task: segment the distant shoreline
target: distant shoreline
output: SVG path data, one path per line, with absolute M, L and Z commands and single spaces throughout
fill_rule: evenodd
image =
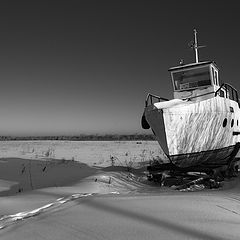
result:
M 151 141 L 156 140 L 155 136 L 151 134 L 140 134 L 120 135 L 108 134 L 106 135 L 89 135 L 69 136 L 0 136 L 0 141 L 17 141 L 38 140 L 49 140 L 70 141 L 139 141 L 143 140 L 144 141 L 149 140 Z

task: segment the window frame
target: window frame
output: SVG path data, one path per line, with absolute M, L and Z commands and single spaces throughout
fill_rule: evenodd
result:
M 177 92 L 193 90 L 201 88 L 210 87 L 214 85 L 213 78 L 212 74 L 211 73 L 212 70 L 211 69 L 212 65 L 210 64 L 208 65 L 202 66 L 198 66 L 190 67 L 186 69 L 180 69 L 171 71 L 171 78 L 174 91 Z M 176 81 L 174 79 L 173 75 L 176 73 L 184 71 L 189 71 L 195 69 L 195 70 L 197 69 L 201 69 L 204 68 L 208 68 L 209 75 L 210 81 L 211 84 L 207 85 L 200 86 L 188 88 L 186 89 L 177 89 L 176 86 Z

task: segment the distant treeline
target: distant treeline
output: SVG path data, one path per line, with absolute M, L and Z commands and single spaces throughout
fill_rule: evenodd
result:
M 0 141 L 10 141 L 29 140 L 52 140 L 71 141 L 129 141 L 152 140 L 156 140 L 154 135 L 144 134 L 140 134 L 122 135 L 109 134 L 105 135 L 89 135 L 69 136 L 0 136 Z

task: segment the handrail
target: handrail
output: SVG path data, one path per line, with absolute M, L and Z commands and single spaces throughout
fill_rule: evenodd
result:
M 184 98 L 183 100 L 190 100 L 190 99 L 199 97 L 204 96 L 206 95 L 215 93 L 215 91 L 211 91 L 213 92 L 210 92 L 203 94 L 191 97 Z
M 217 91 L 215 92 L 215 96 L 217 96 L 217 93 L 224 87 L 226 87 L 226 89 L 230 88 L 230 89 L 235 91 L 238 97 L 238 93 L 236 89 L 231 85 L 227 83 L 225 83 L 221 84 L 221 85 Z
M 153 98 L 157 99 L 159 103 L 161 100 L 165 101 L 169 101 L 169 99 L 157 96 L 157 95 L 152 94 L 148 93 L 148 94 L 145 101 L 145 107 L 149 106 L 148 105 L 149 99 L 150 99 L 151 106 L 153 103 Z
M 238 97 L 238 92 L 234 87 L 227 83 L 223 83 L 217 90 L 218 91 L 214 91 L 199 95 L 191 97 L 184 98 L 183 100 L 191 100 L 191 99 L 203 96 L 210 94 L 214 94 L 215 96 L 216 97 L 222 88 L 223 89 L 225 86 L 225 90 L 231 91 L 233 100 L 237 102 L 239 105 L 240 107 L 240 103 Z M 150 100 L 151 106 L 153 103 L 153 98 L 157 99 L 159 103 L 161 100 L 165 101 L 169 101 L 169 99 L 163 98 L 153 94 L 148 93 L 148 94 L 145 101 L 145 107 L 147 107 L 149 103 L 149 98 Z M 234 96 L 236 97 L 235 99 Z M 235 93 L 235 95 L 233 94 Z
M 223 83 L 215 93 L 215 95 L 216 97 L 218 93 L 221 89 L 225 88 L 226 92 L 227 94 L 228 92 L 228 96 L 227 97 L 232 100 L 237 102 L 240 108 L 240 104 L 238 96 L 238 92 L 234 87 L 229 84 L 225 83 Z

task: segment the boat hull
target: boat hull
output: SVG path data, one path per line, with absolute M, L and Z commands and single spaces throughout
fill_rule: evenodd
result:
M 229 163 L 230 159 L 234 157 L 238 152 L 240 139 L 240 127 L 238 121 L 240 121 L 240 113 L 238 103 L 229 99 L 218 97 L 214 97 L 209 99 L 197 102 L 186 102 L 180 105 L 174 106 L 167 108 L 158 108 L 154 105 L 146 106 L 145 113 L 146 119 L 153 131 L 161 147 L 170 161 L 178 167 L 190 167 L 204 164 L 210 166 L 221 165 L 225 165 Z
M 169 156 L 172 163 L 177 166 L 180 167 L 185 168 L 194 166 L 203 167 L 213 168 L 221 166 L 228 165 L 232 162 L 233 159 L 236 155 L 239 150 L 240 145 L 236 143 L 236 145 L 231 146 L 220 149 L 211 150 L 199 152 L 189 153 L 185 154 L 173 155 Z

